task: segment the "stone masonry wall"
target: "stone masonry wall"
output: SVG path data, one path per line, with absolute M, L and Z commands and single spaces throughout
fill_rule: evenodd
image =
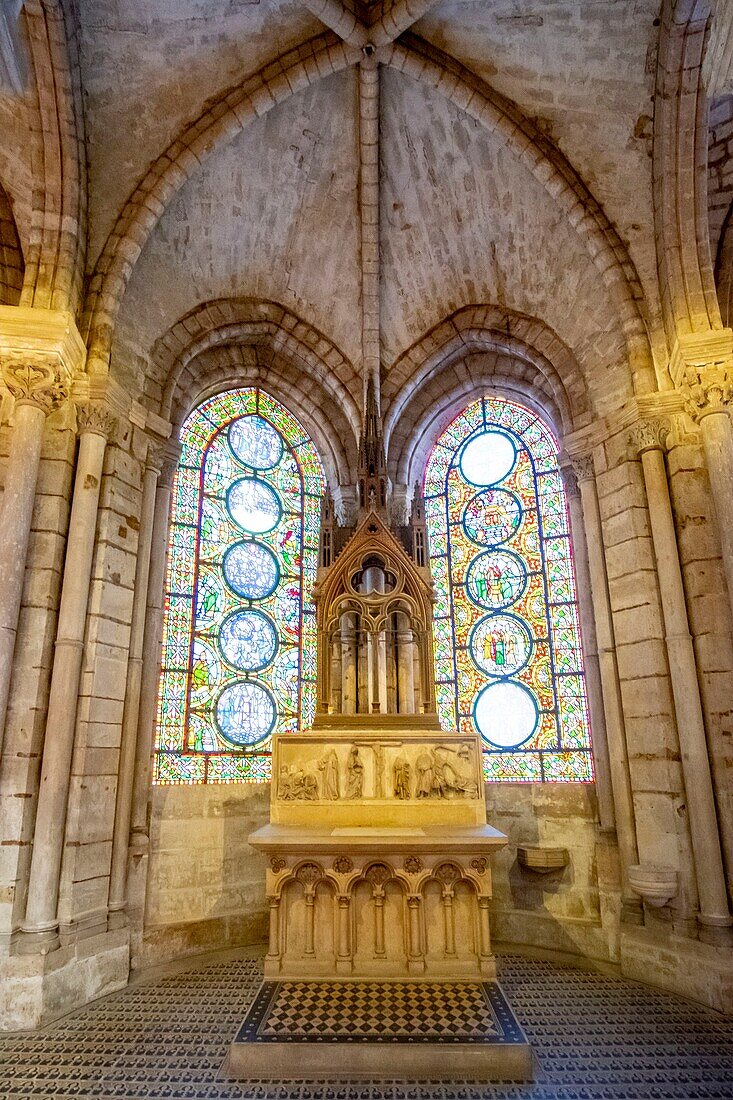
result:
M 266 934 L 265 859 L 247 844 L 248 834 L 269 821 L 269 784 L 205 785 L 201 786 L 158 786 L 153 788 L 145 930 L 141 957 L 132 956 L 132 967 L 150 965 L 177 957 L 263 940 Z

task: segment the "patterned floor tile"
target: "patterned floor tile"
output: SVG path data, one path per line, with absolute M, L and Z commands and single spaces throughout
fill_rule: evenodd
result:
M 411 1082 L 231 1082 L 222 1077 L 221 1066 L 228 1048 L 262 982 L 261 960 L 255 956 L 183 972 L 151 984 L 131 987 L 34 1034 L 0 1036 L 0 1096 L 5 1100 L 34 1100 L 49 1096 L 59 1100 L 160 1100 L 178 1098 L 189 1100 L 733 1100 L 733 1022 L 705 1009 L 635 983 L 551 963 L 512 956 L 502 958 L 499 980 L 537 1055 L 537 1076 L 533 1085 Z M 348 1057 L 345 1053 L 344 1072 L 348 1076 Z

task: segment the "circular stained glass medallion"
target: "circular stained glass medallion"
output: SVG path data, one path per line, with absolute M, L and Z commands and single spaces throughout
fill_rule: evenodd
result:
M 486 489 L 473 497 L 466 506 L 463 515 L 464 530 L 471 541 L 482 546 L 498 546 L 510 539 L 517 531 L 522 519 L 522 508 L 518 497 L 510 491 L 499 489 Z
M 278 640 L 276 629 L 270 619 L 260 611 L 248 609 L 231 614 L 223 623 L 219 636 L 219 644 L 224 657 L 234 667 L 245 672 L 253 672 L 261 670 L 271 663 L 277 650 Z
M 252 745 L 261 741 L 269 735 L 275 723 L 276 713 L 275 705 L 271 695 L 261 684 L 245 681 L 232 684 L 223 690 L 217 702 L 216 711 L 216 721 L 222 736 L 231 743 L 238 745 Z
M 232 422 L 229 427 L 228 434 L 229 442 L 233 452 L 242 463 L 258 470 L 272 469 L 279 462 L 283 452 L 283 442 L 279 433 L 268 421 L 257 415 L 248 415 Z
M 511 676 L 526 665 L 532 651 L 532 640 L 529 630 L 519 618 L 513 615 L 489 615 L 482 618 L 473 629 L 469 641 L 469 648 L 472 658 L 479 669 L 491 676 Z
M 465 446 L 460 457 L 460 469 L 467 482 L 478 486 L 495 484 L 505 478 L 513 469 L 516 459 L 516 449 L 510 437 L 501 431 L 489 430 L 471 438 Z
M 235 544 L 227 550 L 222 565 L 224 577 L 229 587 L 242 598 L 253 600 L 263 599 L 271 594 L 277 586 L 280 573 L 276 557 L 266 545 L 252 541 L 243 541 Z
M 527 582 L 527 573 L 525 565 L 518 556 L 507 551 L 497 550 L 489 550 L 478 555 L 472 562 L 467 572 L 466 583 L 467 592 L 472 601 L 483 608 L 494 610 L 500 610 L 516 602 L 524 592 Z
M 252 534 L 265 534 L 276 527 L 282 515 L 282 507 L 277 493 L 265 482 L 258 478 L 244 478 L 235 482 L 230 488 L 227 495 L 227 506 L 232 519 L 242 528 Z
M 512 749 L 521 745 L 531 738 L 536 731 L 539 721 L 539 714 L 535 697 L 529 689 L 516 682 L 501 681 L 487 685 L 477 696 L 474 706 L 474 720 L 479 732 L 486 742 L 497 748 Z

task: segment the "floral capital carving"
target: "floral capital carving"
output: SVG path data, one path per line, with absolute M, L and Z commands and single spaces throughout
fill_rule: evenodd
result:
M 40 409 L 47 415 L 54 411 L 68 395 L 68 388 L 53 365 L 45 363 L 36 363 L 25 359 L 17 361 L 4 361 L 2 368 L 3 380 L 18 405 L 31 405 Z
M 101 402 L 88 401 L 77 406 L 77 422 L 79 434 L 96 434 L 108 439 L 114 430 L 116 424 L 116 420 L 107 407 Z
M 686 373 L 687 391 L 687 409 L 691 416 L 698 421 L 711 414 L 727 412 L 728 408 L 733 401 L 733 364 L 717 363 L 705 367 L 689 368 Z
M 667 422 L 659 418 L 653 418 L 648 420 L 639 420 L 634 426 L 628 437 L 630 445 L 638 456 L 650 450 L 664 450 L 669 431 Z
M 571 461 L 571 466 L 576 480 L 579 485 L 586 481 L 593 480 L 595 475 L 594 464 L 592 456 L 584 456 L 580 455 L 574 457 Z

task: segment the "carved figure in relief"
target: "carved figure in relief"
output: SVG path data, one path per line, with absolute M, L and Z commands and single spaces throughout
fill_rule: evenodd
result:
M 478 788 L 476 782 L 466 772 L 466 768 L 470 766 L 470 755 L 465 745 L 456 750 L 446 745 L 442 745 L 420 754 L 416 760 L 417 780 L 416 797 L 424 798 L 478 797 Z M 449 760 L 449 754 L 454 758 Z
M 318 781 L 315 775 L 293 765 L 283 765 L 280 770 L 278 781 L 278 789 L 279 797 L 284 800 L 305 800 L 314 801 L 319 799 Z
M 364 765 L 359 755 L 359 751 L 356 745 L 351 746 L 347 763 L 347 782 L 346 797 L 350 799 L 358 799 L 362 797 L 363 793 Z
M 430 753 L 424 752 L 417 757 L 415 764 L 417 776 L 416 798 L 430 798 L 433 794 L 433 760 Z
M 384 798 L 384 750 L 383 746 L 380 742 L 376 742 L 371 746 L 374 760 L 374 798 Z
M 318 765 L 322 778 L 322 798 L 325 800 L 338 800 L 340 796 L 339 769 L 337 754 L 333 748 L 320 759 Z
M 398 756 L 395 761 L 393 767 L 393 792 L 395 797 L 402 800 L 411 798 L 411 771 L 410 764 L 404 756 Z

